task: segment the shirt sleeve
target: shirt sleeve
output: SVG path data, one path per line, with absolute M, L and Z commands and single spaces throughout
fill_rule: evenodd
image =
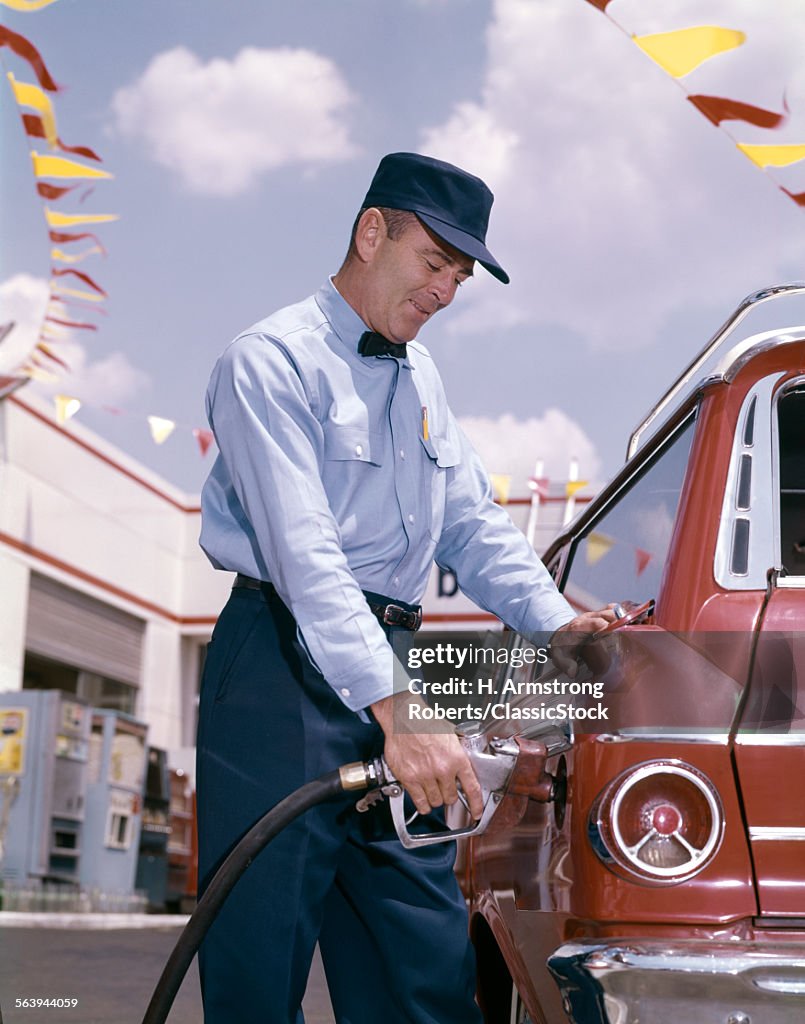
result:
M 437 563 L 455 574 L 460 590 L 479 606 L 501 618 L 511 628 L 535 642 L 544 642 L 554 631 L 574 618 L 576 613 L 558 590 L 551 576 L 522 532 L 515 526 L 506 510 L 494 501 L 487 474 L 477 454 L 450 412 L 448 428 L 460 447 L 460 459 L 457 465 L 447 469 L 445 516 L 443 529 L 435 555 Z
M 350 709 L 357 711 L 392 693 L 394 655 L 381 627 L 372 614 L 342 550 L 339 527 L 331 511 L 321 478 L 324 439 L 322 428 L 311 407 L 314 400 L 291 357 L 279 340 L 260 333 L 241 337 L 230 345 L 214 369 L 207 397 L 208 416 L 233 489 L 255 538 L 257 561 L 296 620 L 301 640 L 318 670 Z

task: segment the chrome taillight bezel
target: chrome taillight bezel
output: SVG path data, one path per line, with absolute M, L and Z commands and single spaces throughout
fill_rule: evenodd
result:
M 701 872 L 715 857 L 722 842 L 725 824 L 723 807 L 717 791 L 706 775 L 692 765 L 677 759 L 658 759 L 634 765 L 620 773 L 598 796 L 592 806 L 588 822 L 588 833 L 592 847 L 605 865 L 615 873 L 632 881 L 658 886 L 679 884 Z M 688 849 L 690 856 L 687 862 L 668 867 L 648 864 L 637 856 L 638 847 L 629 845 L 623 835 L 620 817 L 625 799 L 637 784 L 653 777 L 663 775 L 670 776 L 693 786 L 704 800 L 711 818 L 706 838 L 700 847 L 694 848 L 676 833 L 671 837 Z M 648 830 L 640 846 L 659 834 Z

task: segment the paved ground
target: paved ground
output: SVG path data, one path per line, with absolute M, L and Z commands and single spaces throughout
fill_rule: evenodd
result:
M 179 934 L 177 926 L 94 930 L 42 927 L 3 927 L 3 917 L 0 913 L 0 1021 L 7 1024 L 140 1024 L 155 984 Z M 201 1024 L 202 1016 L 195 960 L 178 994 L 167 1024 Z M 334 1024 L 320 962 L 316 959 L 304 1004 L 306 1024 Z M 77 1008 L 15 1008 L 15 999 L 33 998 L 74 998 L 78 1000 Z

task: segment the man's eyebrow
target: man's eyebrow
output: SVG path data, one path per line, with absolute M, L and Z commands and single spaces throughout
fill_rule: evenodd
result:
M 444 260 L 450 265 L 458 265 L 459 272 L 464 274 L 468 277 L 473 276 L 473 269 L 472 265 L 459 265 L 457 260 L 449 254 L 440 248 L 436 247 L 423 249 L 423 254 L 427 255 L 436 256 Z

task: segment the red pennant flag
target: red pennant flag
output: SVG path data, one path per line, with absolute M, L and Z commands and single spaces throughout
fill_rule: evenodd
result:
M 781 186 L 781 190 L 799 206 L 805 206 L 805 192 L 797 193 L 793 193 Z
M 603 12 L 605 12 L 607 6 L 610 0 L 586 0 L 595 7 Z
M 64 244 L 85 239 L 91 239 L 97 245 L 106 252 L 100 241 L 95 234 L 88 232 L 63 232 L 51 230 L 49 233 L 50 240 L 59 244 Z
M 22 115 L 23 124 L 26 132 L 29 136 L 37 138 L 46 138 L 45 129 L 42 120 L 38 115 L 26 113 Z M 60 138 L 57 138 L 56 142 L 59 149 L 63 151 L 74 155 L 78 155 L 98 162 L 102 162 L 100 157 L 89 147 L 79 146 L 69 146 L 62 142 Z
M 33 70 L 41 87 L 47 91 L 58 92 L 60 88 L 51 77 L 37 49 L 24 37 L 1 25 L 0 26 L 0 47 L 7 46 L 16 54 L 29 63 Z
M 639 577 L 644 571 L 653 557 L 651 553 L 639 548 L 635 548 L 636 566 L 636 575 Z
M 55 324 L 74 328 L 96 330 L 98 329 L 97 325 L 90 323 L 67 320 L 55 317 L 50 315 L 45 317 L 45 321 L 55 323 Z
M 40 341 L 37 347 L 38 350 L 43 352 L 48 358 L 70 372 L 71 367 L 66 362 L 56 355 L 50 347 L 44 343 Z
M 78 185 L 60 187 L 52 185 L 48 183 L 37 182 L 37 190 L 39 195 L 48 200 L 56 200 L 61 198 L 68 193 L 78 187 Z
M 214 435 L 211 431 L 198 428 L 194 428 L 192 432 L 198 443 L 202 456 L 205 456 L 214 439 Z
M 686 98 L 717 127 L 722 121 L 739 120 L 759 127 L 771 129 L 779 127 L 787 120 L 788 112 L 787 104 L 784 103 L 785 113 L 781 114 L 745 103 L 725 98 L 703 95 L 690 95 Z
M 537 493 L 542 498 L 548 497 L 549 479 L 544 477 L 537 478 L 535 477 L 530 477 L 528 482 L 529 489 Z
M 102 295 L 106 296 L 108 294 L 84 272 L 71 268 L 54 268 L 52 271 L 53 275 L 59 277 L 67 275 L 72 275 L 76 277 L 93 289 Z

